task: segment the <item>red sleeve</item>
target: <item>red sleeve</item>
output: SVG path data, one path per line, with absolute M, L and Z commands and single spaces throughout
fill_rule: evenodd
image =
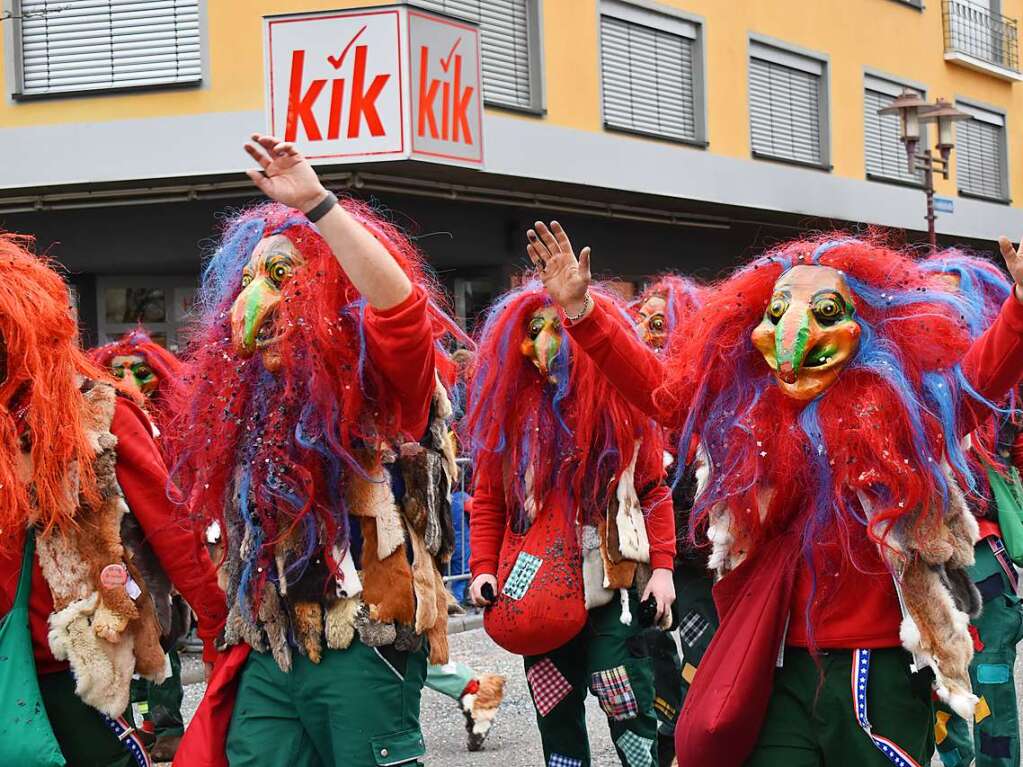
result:
M 665 373 L 662 361 L 627 327 L 612 314 L 601 300 L 596 300 L 594 307 L 589 315 L 577 323 L 565 323 L 568 331 L 574 341 L 588 354 L 616 388 L 635 407 L 669 427 L 679 427 L 684 420 L 685 413 L 677 410 L 665 411 L 654 404 L 653 394 L 663 381 Z
M 425 432 L 428 424 L 430 408 L 435 387 L 435 352 L 432 324 L 429 317 L 427 295 L 419 288 L 415 286 L 409 296 L 399 304 L 386 310 L 367 309 L 365 325 L 368 354 L 382 377 L 395 392 L 401 407 L 401 429 L 418 440 Z
M 990 327 L 970 346 L 961 363 L 964 374 L 978 393 L 989 401 L 999 402 L 1023 377 L 1023 304 L 1011 294 L 1003 304 L 1000 312 Z M 969 433 L 983 420 L 990 417 L 990 410 L 971 399 L 964 399 L 961 427 L 963 435 Z
M 673 502 L 670 489 L 665 482 L 665 473 L 661 448 L 642 451 L 637 464 L 636 486 L 643 494 L 640 499 L 645 518 L 645 524 L 650 550 L 650 566 L 654 569 L 673 569 L 677 546 Z
M 198 617 L 198 635 L 204 642 L 204 660 L 212 662 L 216 655 L 214 643 L 223 628 L 227 613 L 225 596 L 218 585 L 215 569 L 200 538 L 176 519 L 174 509 L 167 495 L 168 474 L 159 451 L 150 433 L 146 417 L 139 408 L 123 397 L 118 396 L 111 431 L 118 439 L 116 475 L 130 509 L 139 522 L 153 550 L 174 586 L 189 604 Z
M 474 470 L 474 483 L 470 521 L 470 570 L 473 578 L 482 574 L 497 575 L 500 550 L 506 526 L 506 510 L 503 484 L 499 470 L 495 471 L 498 460 L 482 460 Z

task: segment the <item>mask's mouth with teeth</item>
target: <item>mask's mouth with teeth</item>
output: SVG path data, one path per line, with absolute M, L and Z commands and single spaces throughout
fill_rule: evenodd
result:
M 254 347 L 258 350 L 263 350 L 275 343 L 277 339 L 276 324 L 277 315 L 276 311 L 269 311 L 265 316 L 259 327 L 254 339 Z

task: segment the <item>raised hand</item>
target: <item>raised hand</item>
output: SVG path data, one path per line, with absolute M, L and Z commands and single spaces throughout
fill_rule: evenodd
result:
M 552 221 L 549 229 L 542 221 L 536 221 L 535 228 L 527 231 L 527 252 L 548 292 L 557 304 L 572 318 L 578 318 L 592 306 L 587 293 L 591 280 L 589 247 L 584 247 L 577 258 L 567 235 L 558 221 Z
M 291 142 L 282 142 L 276 138 L 255 133 L 244 146 L 245 150 L 259 165 L 262 170 L 247 170 L 247 174 L 261 191 L 272 199 L 307 213 L 311 210 L 324 198 L 326 191 L 313 168 Z
M 1023 303 L 1023 258 L 1007 237 L 1003 236 L 999 238 L 999 247 L 1007 269 L 1015 282 L 1014 294 L 1017 299 Z

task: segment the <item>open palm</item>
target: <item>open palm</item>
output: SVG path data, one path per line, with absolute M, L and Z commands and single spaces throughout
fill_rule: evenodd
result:
M 527 253 L 535 266 L 548 293 L 569 315 L 577 315 L 585 306 L 588 287 L 591 281 L 590 262 L 590 248 L 584 247 L 577 259 L 567 234 L 557 221 L 552 221 L 549 229 L 542 221 L 537 221 L 532 229 L 527 231 Z
M 289 142 L 282 142 L 275 137 L 253 134 L 250 142 L 245 143 L 245 150 L 260 166 L 261 170 L 248 170 L 247 174 L 265 195 L 277 201 L 306 212 L 310 210 L 323 198 L 325 191 L 315 171 L 303 155 Z

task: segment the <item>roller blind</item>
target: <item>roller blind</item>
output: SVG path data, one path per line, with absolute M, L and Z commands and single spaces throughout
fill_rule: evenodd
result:
M 824 164 L 821 107 L 822 109 L 823 64 L 816 60 L 799 56 L 782 50 L 754 44 L 752 48 L 749 69 L 749 86 L 751 141 L 753 153 L 775 158 L 815 164 Z
M 971 119 L 956 123 L 955 151 L 957 183 L 960 191 L 1002 201 L 1008 197 L 1008 187 L 1005 175 L 1005 120 L 1003 115 L 957 102 L 956 107 L 971 114 Z
M 865 163 L 868 176 L 897 180 L 914 183 L 923 183 L 922 171 L 909 172 L 905 147 L 900 138 L 900 123 L 898 115 L 878 115 L 878 110 L 889 106 L 904 89 L 901 85 L 868 75 L 865 80 L 864 103 L 864 123 Z M 922 96 L 921 91 L 910 89 Z M 927 146 L 925 137 L 921 145 Z
M 697 140 L 694 89 L 694 40 L 689 37 L 607 15 L 601 15 L 601 59 L 604 121 L 607 126 L 639 131 L 665 137 L 689 140 Z
M 202 80 L 198 0 L 21 0 L 20 11 L 21 94 L 30 95 L 193 82 Z
M 473 20 L 479 24 L 481 45 L 484 99 L 487 103 L 526 108 L 535 107 L 531 76 L 531 48 L 528 0 L 416 0 L 417 5 Z

